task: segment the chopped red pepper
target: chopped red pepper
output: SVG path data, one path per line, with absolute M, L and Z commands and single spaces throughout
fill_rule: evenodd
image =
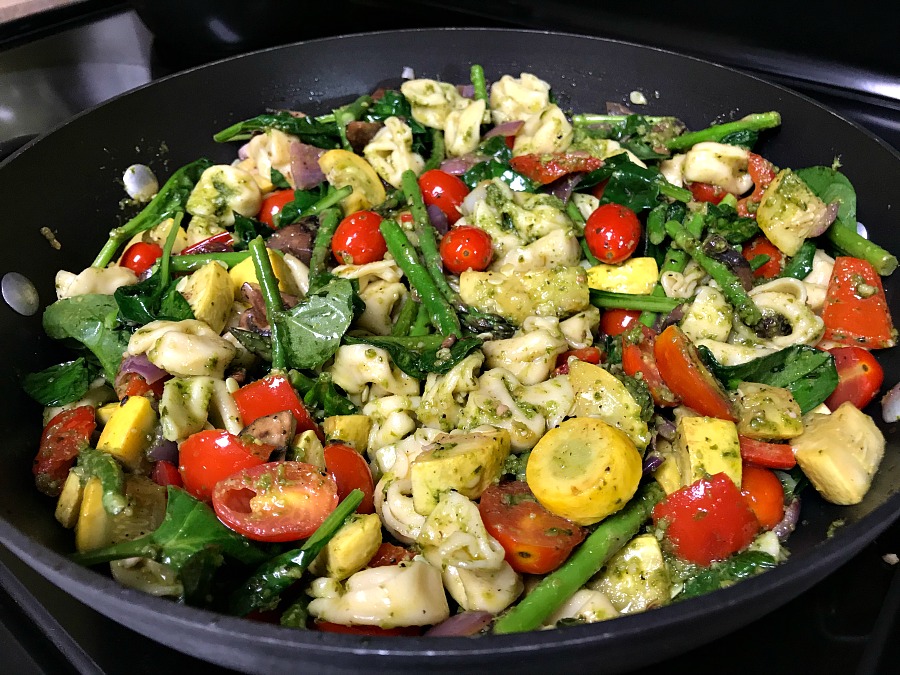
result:
M 548 184 L 570 173 L 591 171 L 601 168 L 604 164 L 603 160 L 586 154 L 556 153 L 539 154 L 535 153 L 517 156 L 510 160 L 510 166 L 516 171 L 541 184 Z
M 739 435 L 741 459 L 758 466 L 776 469 L 791 469 L 797 464 L 791 445 L 762 441 Z
M 825 325 L 824 339 L 853 346 L 860 346 L 869 349 L 887 348 L 896 345 L 896 332 L 893 327 L 880 276 L 869 262 L 857 258 L 841 256 L 836 259 L 826 296 L 822 314 Z
M 43 431 L 38 452 L 33 465 L 33 471 L 37 489 L 48 496 L 58 496 L 71 468 L 74 464 L 82 447 L 87 446 L 96 427 L 95 415 L 93 406 L 86 405 L 62 411 L 52 418 Z
M 324 434 L 309 414 L 299 396 L 285 376 L 277 374 L 271 374 L 266 377 L 247 385 L 236 391 L 233 395 L 245 426 L 262 417 L 286 410 L 291 411 L 297 422 L 297 433 L 313 429 L 324 443 Z

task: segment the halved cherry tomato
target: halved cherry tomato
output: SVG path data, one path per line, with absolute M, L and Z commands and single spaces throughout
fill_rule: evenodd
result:
M 756 207 L 761 200 L 766 189 L 777 175 L 773 165 L 769 161 L 757 154 L 750 152 L 748 159 L 748 172 L 754 184 L 754 190 L 750 195 L 739 200 L 736 209 L 739 216 L 754 216 Z
M 538 153 L 526 154 L 514 157 L 510 161 L 511 168 L 517 172 L 542 185 L 550 183 L 570 173 L 591 171 L 601 168 L 604 163 L 601 159 L 586 154 L 560 153 Z
M 655 340 L 655 333 L 648 327 L 640 323 L 642 331 L 642 339 L 636 343 L 623 339 L 622 362 L 622 367 L 626 374 L 632 377 L 639 376 L 645 382 L 656 405 L 663 407 L 676 406 L 679 402 L 678 396 L 666 385 L 661 376 L 657 365 L 654 348 Z
M 60 412 L 52 418 L 43 431 L 38 451 L 33 464 L 33 472 L 37 489 L 44 494 L 51 496 L 58 496 L 71 468 L 74 464 L 82 447 L 87 446 L 96 427 L 94 407 L 87 405 L 83 405 Z
M 387 246 L 379 227 L 383 218 L 373 211 L 357 211 L 343 219 L 336 230 L 332 242 L 332 251 L 339 264 L 350 264 L 361 265 L 382 260 L 387 252 Z
M 151 385 L 139 373 L 131 372 L 118 374 L 113 386 L 120 401 L 131 396 L 141 396 L 151 393 L 159 401 L 162 397 L 166 378 L 158 380 Z
M 254 452 L 257 448 L 244 443 L 240 438 L 222 430 L 204 430 L 190 436 L 179 445 L 179 469 L 186 491 L 200 500 L 209 501 L 217 483 L 241 470 L 258 466 L 264 463 L 267 458 L 263 458 Z
M 368 464 L 361 454 L 351 447 L 343 444 L 330 444 L 324 447 L 324 454 L 326 469 L 336 483 L 339 499 L 344 499 L 353 489 L 358 488 L 365 494 L 357 510 L 360 514 L 374 514 L 374 481 Z
M 834 358 L 839 380 L 837 387 L 825 402 L 829 409 L 834 410 L 847 400 L 858 408 L 863 409 L 873 400 L 878 393 L 884 380 L 884 372 L 882 367 L 870 352 L 860 347 L 841 347 L 828 350 Z
M 766 530 L 770 530 L 784 518 L 784 492 L 782 484 L 771 470 L 744 463 L 742 470 L 741 485 L 741 492 L 747 504 L 755 514 L 761 526 Z
M 487 268 L 493 256 L 491 236 L 480 228 L 472 226 L 452 227 L 443 237 L 440 244 L 440 254 L 445 267 L 452 273 L 458 275 L 467 270 L 483 271 Z
M 332 478 L 319 472 L 314 466 L 301 462 L 285 461 L 267 463 L 241 470 L 217 483 L 212 494 L 213 507 L 220 520 L 231 529 L 253 540 L 268 542 L 288 542 L 311 536 L 339 503 L 337 487 Z
M 752 261 L 756 256 L 765 255 L 770 259 L 765 263 L 753 271 L 753 276 L 759 278 L 771 279 L 780 275 L 783 269 L 784 263 L 784 257 L 780 250 L 775 247 L 765 236 L 759 236 L 754 239 L 743 246 L 742 255 L 748 262 Z
M 225 231 L 212 236 L 183 249 L 179 255 L 186 255 L 217 252 L 228 252 L 233 251 L 234 238 L 230 232 Z
M 741 457 L 745 461 L 763 467 L 788 470 L 796 466 L 796 459 L 790 445 L 786 444 L 767 442 L 739 435 Z
M 585 538 L 586 532 L 583 528 L 545 509 L 534 497 L 526 482 L 513 481 L 487 487 L 480 499 L 479 508 L 486 530 L 504 547 L 506 561 L 519 573 L 545 574 L 559 567 L 569 556 L 573 548 Z
M 599 326 L 602 333 L 612 336 L 620 335 L 634 326 L 638 321 L 642 312 L 638 310 L 614 309 L 605 309 L 602 313 Z
M 557 356 L 555 371 L 556 375 L 569 373 L 569 362 L 572 358 L 594 364 L 599 364 L 603 362 L 605 354 L 599 348 L 591 346 L 578 349 L 569 350 Z
M 276 229 L 275 220 L 275 216 L 281 212 L 285 205 L 295 200 L 295 190 L 287 189 L 276 191 L 270 194 L 263 199 L 258 216 L 259 221 L 265 224 L 272 229 Z
M 707 566 L 714 561 L 722 560 L 747 547 L 752 541 L 760 529 L 759 521 L 732 480 L 725 473 L 719 473 L 709 478 L 703 478 L 670 494 L 654 508 L 652 515 L 655 527 L 665 522 L 666 541 L 676 556 L 694 564 Z
M 629 258 L 636 250 L 641 238 L 641 225 L 634 211 L 620 204 L 608 203 L 600 206 L 589 216 L 584 231 L 585 240 L 592 254 L 602 263 L 613 264 L 622 262 Z
M 607 179 L 602 181 L 596 185 L 591 189 L 591 194 L 598 199 L 602 199 L 607 185 L 609 181 Z
M 424 628 L 417 626 L 411 626 L 388 628 L 382 628 L 377 626 L 357 625 L 345 625 L 321 621 L 317 621 L 312 624 L 318 630 L 324 632 L 358 635 L 371 636 L 375 637 L 382 636 L 417 636 L 422 634 Z
M 389 543 L 384 541 L 366 566 L 371 567 L 376 567 L 397 565 L 402 562 L 407 562 L 412 560 L 415 556 L 414 552 L 407 548 Z
M 163 254 L 163 250 L 159 245 L 146 242 L 136 242 L 125 251 L 119 263 L 123 267 L 130 269 L 138 276 L 150 269 Z
M 665 329 L 655 340 L 654 354 L 659 371 L 665 384 L 688 406 L 702 415 L 736 421 L 729 398 L 720 384 L 701 361 L 693 345 L 677 325 L 672 325 Z
M 849 345 L 875 349 L 891 347 L 896 343 L 896 336 L 889 312 L 880 276 L 869 262 L 857 258 L 841 256 L 836 259 L 829 283 L 822 314 L 825 325 L 824 339 Z
M 164 487 L 171 485 L 178 487 L 183 487 L 183 482 L 181 476 L 177 467 L 170 462 L 164 460 L 160 460 L 154 463 L 151 475 L 152 480 L 159 485 Z
M 706 202 L 718 205 L 728 193 L 725 189 L 719 186 L 706 183 L 696 182 L 688 185 L 693 197 L 694 201 L 701 202 Z
M 259 418 L 289 409 L 297 420 L 297 433 L 313 429 L 324 442 L 324 436 L 318 426 L 311 417 L 290 382 L 283 375 L 271 374 L 263 378 L 251 383 L 234 392 L 233 397 L 241 415 L 242 423 L 246 426 Z
M 446 216 L 451 226 L 461 217 L 460 207 L 465 198 L 469 194 L 469 190 L 465 183 L 458 177 L 437 169 L 433 169 L 425 172 L 417 179 L 425 204 L 435 206 L 441 210 Z

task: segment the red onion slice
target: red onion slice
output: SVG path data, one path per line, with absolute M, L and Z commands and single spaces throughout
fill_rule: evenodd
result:
M 461 85 L 457 85 L 457 90 L 460 95 L 464 98 L 473 99 L 475 94 L 474 85 L 470 84 L 463 84 Z
M 249 158 L 249 147 L 250 143 L 248 142 L 241 146 L 238 151 L 238 157 L 241 161 Z
M 159 368 L 150 362 L 144 354 L 136 356 L 130 356 L 124 359 L 121 365 L 116 379 L 119 380 L 123 375 L 133 372 L 141 376 L 147 383 L 151 385 L 167 376 L 167 372 Z
M 661 455 L 649 454 L 643 459 L 642 476 L 646 478 L 650 476 L 658 469 L 659 469 L 665 460 Z
M 452 158 L 444 160 L 440 166 L 441 170 L 452 175 L 462 175 L 470 168 L 480 161 L 472 155 L 465 156 Z
M 814 224 L 808 236 L 815 237 L 822 235 L 829 228 L 836 218 L 839 210 L 839 202 L 832 202 L 827 207 L 821 218 Z
M 291 171 L 294 182 L 296 188 L 304 190 L 314 188 L 325 180 L 325 176 L 319 167 L 318 160 L 325 150 L 300 142 L 292 142 L 290 145 Z
M 881 400 L 882 408 L 882 415 L 885 422 L 890 423 L 900 421 L 900 382 L 891 388 Z
M 178 466 L 179 454 L 176 442 L 165 439 L 160 428 L 158 428 L 156 437 L 147 452 L 148 458 L 153 461 L 166 461 Z
M 548 192 L 560 199 L 563 203 L 567 203 L 576 186 L 580 183 L 583 177 L 584 173 L 570 173 L 548 185 Z
M 472 636 L 478 633 L 488 625 L 494 618 L 493 614 L 483 611 L 464 611 L 451 617 L 429 629 L 424 635 L 431 637 L 461 637 Z
M 442 235 L 446 234 L 449 228 L 449 221 L 447 215 L 438 207 L 432 204 L 427 206 L 427 212 L 432 225 L 437 232 Z
M 795 529 L 799 521 L 801 503 L 799 497 L 794 497 L 791 502 L 785 510 L 784 518 L 772 530 L 778 537 L 781 542 L 786 541 L 790 535 Z
M 524 121 L 518 120 L 505 122 L 494 127 L 484 135 L 484 139 L 490 138 L 496 136 L 516 136 L 524 124 Z

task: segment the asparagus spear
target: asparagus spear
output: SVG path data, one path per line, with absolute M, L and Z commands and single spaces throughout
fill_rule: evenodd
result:
M 259 236 L 249 243 L 249 248 L 266 307 L 266 314 L 269 320 L 271 335 L 272 370 L 283 371 L 287 368 L 287 356 L 284 349 L 279 322 L 274 319 L 281 312 L 285 310 L 278 286 L 278 281 L 271 266 L 263 238 Z
M 859 235 L 856 229 L 837 219 L 828 229 L 825 234 L 826 238 L 840 250 L 851 256 L 863 259 L 871 263 L 877 272 L 883 276 L 889 275 L 895 271 L 898 265 L 898 259 L 883 248 Z
M 731 134 L 742 131 L 757 131 L 776 127 L 781 124 L 781 115 L 775 111 L 771 112 L 752 114 L 736 121 L 722 124 L 713 125 L 705 129 L 694 132 L 689 132 L 668 140 L 665 146 L 670 150 L 686 150 L 700 142 L 713 141 L 717 142 Z
M 590 301 L 592 305 L 605 309 L 625 309 L 655 312 L 670 312 L 685 301 L 684 299 L 652 295 L 640 295 L 597 290 L 591 289 L 590 294 Z

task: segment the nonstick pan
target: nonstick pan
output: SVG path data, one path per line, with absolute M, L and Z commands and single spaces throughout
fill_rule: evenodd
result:
M 896 197 L 900 176 L 900 156 L 878 139 L 807 98 L 728 69 L 663 51 L 600 39 L 539 32 L 461 29 L 377 33 L 310 41 L 226 60 L 153 83 L 89 111 L 34 142 L 0 165 L 2 223 L 1 272 L 21 272 L 36 284 L 43 307 L 54 300 L 53 279 L 58 268 L 78 271 L 90 263 L 109 229 L 121 221 L 122 169 L 135 162 L 148 163 L 161 177 L 201 155 L 224 162 L 233 160 L 237 147 L 212 143 L 212 133 L 268 107 L 323 112 L 383 85 L 397 86 L 404 66 L 414 67 L 416 75 L 466 83 L 471 63 L 482 63 L 490 81 L 506 73 L 533 72 L 551 83 L 562 107 L 582 111 L 605 111 L 607 101 L 627 102 L 630 91 L 641 91 L 649 102 L 639 109 L 649 114 L 675 114 L 693 129 L 758 111 L 780 110 L 783 127 L 766 136 L 759 150 L 779 166 L 829 165 L 837 158 L 859 194 L 859 217 L 875 241 L 900 252 Z M 482 638 L 368 638 L 291 630 L 197 610 L 121 587 L 106 576 L 68 562 L 73 536 L 53 520 L 53 503 L 34 490 L 30 470 L 40 431 L 40 411 L 17 387 L 18 375 L 58 362 L 58 347 L 42 334 L 39 314 L 22 317 L 3 304 L 0 308 L 0 344 L 5 365 L 2 371 L 3 470 L 0 474 L 0 540 L 60 588 L 121 623 L 174 648 L 229 667 L 255 672 L 302 671 L 315 672 L 558 672 L 561 667 L 614 672 L 641 666 L 710 641 L 770 612 L 819 581 L 861 549 L 900 514 L 900 446 L 894 426 L 883 426 L 889 444 L 881 470 L 863 504 L 847 508 L 830 506 L 806 491 L 801 525 L 790 541 L 791 558 L 781 567 L 727 589 L 661 609 L 597 624 L 518 635 Z M 889 387 L 900 379 L 900 356 L 892 349 L 880 354 Z M 886 280 L 889 303 L 898 317 L 897 278 Z M 39 231 L 44 226 L 54 231 L 63 248 L 54 251 Z M 881 421 L 875 405 L 868 411 Z

